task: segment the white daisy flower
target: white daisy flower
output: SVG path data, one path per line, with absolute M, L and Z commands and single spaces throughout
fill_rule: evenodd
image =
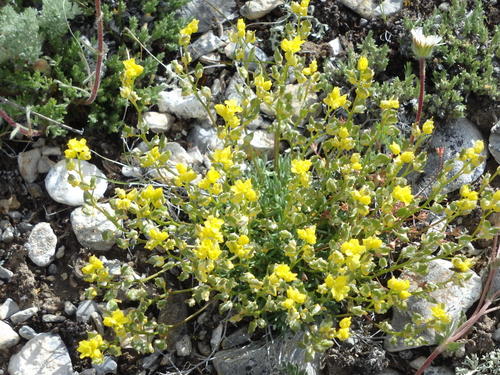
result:
M 427 58 L 432 55 L 432 51 L 435 46 L 439 45 L 442 39 L 440 36 L 432 35 L 427 36 L 423 34 L 422 28 L 420 27 L 411 30 L 412 38 L 412 47 L 415 54 L 418 58 Z

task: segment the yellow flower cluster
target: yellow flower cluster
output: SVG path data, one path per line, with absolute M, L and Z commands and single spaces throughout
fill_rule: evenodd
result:
M 121 210 L 127 210 L 131 207 L 132 203 L 133 202 L 137 199 L 138 195 L 138 193 L 137 189 L 133 189 L 127 193 L 124 189 L 118 188 L 115 189 L 116 198 L 114 203 L 114 207 Z
M 476 208 L 478 199 L 478 192 L 472 191 L 470 189 L 469 185 L 462 185 L 460 189 L 460 194 L 462 198 L 456 202 L 457 206 L 460 211 L 469 212 L 475 208 Z
M 221 177 L 220 173 L 216 170 L 212 168 L 210 168 L 207 173 L 205 177 L 198 183 L 198 187 L 205 190 L 209 191 L 212 194 L 217 195 L 221 193 L 222 191 L 222 186 L 221 184 L 217 182 Z
M 474 146 L 466 149 L 462 155 L 461 154 L 460 160 L 465 161 L 469 161 L 476 167 L 480 165 L 484 158 L 481 155 L 484 149 L 484 143 L 482 140 L 479 140 L 475 141 Z
M 312 225 L 304 229 L 297 229 L 297 234 L 299 238 L 303 240 L 307 243 L 311 245 L 315 244 L 317 240 L 316 235 L 316 225 Z
M 453 268 L 459 272 L 466 272 L 470 270 L 470 268 L 474 265 L 474 261 L 471 259 L 467 258 L 463 259 L 460 257 L 453 257 L 452 262 Z
M 143 168 L 147 168 L 153 166 L 158 166 L 166 162 L 167 160 L 168 154 L 166 153 L 161 153 L 158 146 L 153 146 L 140 160 L 141 165 Z
M 255 31 L 247 31 L 246 29 L 246 25 L 244 19 L 239 18 L 241 19 L 237 19 L 236 32 L 232 32 L 230 35 L 230 39 L 232 42 L 236 42 L 240 41 L 248 43 L 254 43 L 256 39 L 255 36 Z
M 295 36 L 293 39 L 289 40 L 290 39 L 285 39 L 281 41 L 281 47 L 282 49 L 285 53 L 285 57 L 287 61 L 288 65 L 293 66 L 297 65 L 298 62 L 296 57 L 295 54 L 301 50 L 301 46 L 305 41 L 300 38 L 299 36 Z
M 411 187 L 407 186 L 402 187 L 400 186 L 396 186 L 393 191 L 391 196 L 395 199 L 404 203 L 407 205 L 411 203 L 412 202 L 414 198 L 411 192 Z
M 89 257 L 89 263 L 80 269 L 85 276 L 86 274 L 85 280 L 89 282 L 106 282 L 109 278 L 109 274 L 107 269 L 104 265 L 102 261 L 97 258 L 97 257 L 93 255 Z
M 180 32 L 179 45 L 183 46 L 187 46 L 190 42 L 192 34 L 197 32 L 198 30 L 199 20 L 195 19 L 193 19 L 187 26 L 180 30 Z
M 353 146 L 355 145 L 354 140 L 350 135 L 349 131 L 346 127 L 342 126 L 335 131 L 336 135 L 333 139 L 332 144 L 333 146 L 339 150 L 343 150 L 348 151 L 355 147 Z
M 90 160 L 91 156 L 90 150 L 86 143 L 86 139 L 83 138 L 79 140 L 74 138 L 69 140 L 67 144 L 68 148 L 64 152 L 67 159 Z
M 318 292 L 322 294 L 329 292 L 334 299 L 338 302 L 342 301 L 348 296 L 350 289 L 348 276 L 342 275 L 335 277 L 329 273 L 325 279 L 323 284 L 318 287 Z
M 351 239 L 341 244 L 341 249 L 342 253 L 347 256 L 345 262 L 351 271 L 358 269 L 361 265 L 361 256 L 365 253 L 367 249 L 365 245 L 361 245 L 358 239 Z
M 399 107 L 399 100 L 397 99 L 391 99 L 389 100 L 382 100 L 380 104 L 380 108 L 383 110 L 398 109 Z
M 440 322 L 443 323 L 448 323 L 451 321 L 451 317 L 449 316 L 444 308 L 444 304 L 439 304 L 432 307 L 431 308 L 432 316 Z
M 80 359 L 87 358 L 87 357 L 91 359 L 93 363 L 102 363 L 104 356 L 102 352 L 107 346 L 101 335 L 98 334 L 86 340 L 80 341 L 77 351 L 80 353 Z
M 219 163 L 223 165 L 224 169 L 228 169 L 232 167 L 234 163 L 232 159 L 232 150 L 230 146 L 227 147 L 223 149 L 216 149 L 212 155 L 212 159 L 214 163 Z
M 309 170 L 313 163 L 309 160 L 305 160 L 295 159 L 291 161 L 291 172 L 296 175 L 297 175 L 301 184 L 305 187 L 309 185 L 310 179 L 310 175 Z
M 408 290 L 410 287 L 410 282 L 409 280 L 405 280 L 399 279 L 393 277 L 388 281 L 387 285 L 389 289 L 393 291 L 398 293 L 399 297 L 404 300 L 408 298 L 412 295 L 411 294 Z
M 292 12 L 299 16 L 303 16 L 303 17 L 307 16 L 308 8 L 310 1 L 311 0 L 302 0 L 300 3 L 296 2 L 292 2 L 291 4 L 291 8 Z
M 255 202 L 258 198 L 256 191 L 253 189 L 251 179 L 244 180 L 246 181 L 239 180 L 235 181 L 234 185 L 230 187 L 233 194 L 232 201 L 235 203 L 240 203 L 246 200 L 250 202 Z
M 427 120 L 426 120 L 422 126 L 422 132 L 427 135 L 429 135 L 433 133 L 434 127 L 434 121 L 431 119 Z
M 116 335 L 120 337 L 125 336 L 125 325 L 130 323 L 130 318 L 126 316 L 122 310 L 118 309 L 112 312 L 110 316 L 108 316 L 103 319 L 103 323 L 105 326 L 113 328 Z
M 219 246 L 224 240 L 221 230 L 222 225 L 224 224 L 224 220 L 215 217 L 211 215 L 207 219 L 204 224 L 199 230 L 199 243 L 198 247 L 194 250 L 195 255 L 200 259 L 207 259 L 214 260 L 218 259 L 222 252 Z
M 415 157 L 414 153 L 411 151 L 405 151 L 396 157 L 394 161 L 397 164 L 411 163 L 414 161 Z
M 340 88 L 335 86 L 332 90 L 323 101 L 327 106 L 328 106 L 329 110 L 335 110 L 341 107 L 346 108 L 349 104 L 348 100 L 347 99 L 347 94 L 343 95 L 341 95 Z
M 176 168 L 178 175 L 175 180 L 175 184 L 178 186 L 182 186 L 182 185 L 190 183 L 192 181 L 197 178 L 197 174 L 191 169 L 189 169 L 186 165 L 182 163 L 178 163 L 177 165 L 176 163 Z
M 393 142 L 390 146 L 389 144 L 389 148 L 393 154 L 398 155 L 401 153 L 401 149 L 399 145 L 397 143 Z
M 157 228 L 150 228 L 148 232 L 149 239 L 146 243 L 145 248 L 149 250 L 151 250 L 161 245 L 169 238 L 169 234 L 167 232 L 158 230 Z
M 228 99 L 230 100 L 225 100 L 224 104 L 217 104 L 214 106 L 216 111 L 224 120 L 227 125 L 232 128 L 235 128 L 240 125 L 240 120 L 236 114 L 242 112 L 243 110 L 234 99 Z
M 249 246 L 250 240 L 248 236 L 246 235 L 240 235 L 236 241 L 230 241 L 226 242 L 226 244 L 231 252 L 232 252 L 239 257 L 243 259 L 244 258 L 249 258 L 251 255 L 251 247 Z
M 272 101 L 272 96 L 269 92 L 272 86 L 272 84 L 271 80 L 265 80 L 265 78 L 263 74 L 259 74 L 254 77 L 254 82 L 256 89 L 256 93 L 257 97 L 269 105 Z
M 302 74 L 305 76 L 309 76 L 314 74 L 317 71 L 318 67 L 316 59 L 312 60 L 308 67 L 307 67 L 302 70 Z
M 340 327 L 337 331 L 335 335 L 338 339 L 342 341 L 347 340 L 350 336 L 351 317 L 347 317 L 342 319 L 339 323 L 339 327 Z
M 291 273 L 290 267 L 286 264 L 275 264 L 273 274 L 269 277 L 271 281 L 272 282 L 276 282 L 276 283 L 281 279 L 287 282 L 291 282 L 297 279 L 297 274 L 292 272 Z
M 302 304 L 306 301 L 307 297 L 307 295 L 302 293 L 295 288 L 290 286 L 287 290 L 287 298 L 282 302 L 282 306 L 287 309 L 290 310 L 295 308 L 295 304 Z
M 492 210 L 497 213 L 500 212 L 500 190 L 496 190 L 491 196 L 491 198 L 482 196 L 484 197 L 481 199 L 481 208 L 486 211 L 488 210 Z
M 120 89 L 120 95 L 134 104 L 140 99 L 137 94 L 133 89 L 134 87 L 134 83 L 136 78 L 141 75 L 144 69 L 141 65 L 136 64 L 135 58 L 130 58 L 130 59 L 123 61 L 124 69 L 121 76 L 122 87 Z

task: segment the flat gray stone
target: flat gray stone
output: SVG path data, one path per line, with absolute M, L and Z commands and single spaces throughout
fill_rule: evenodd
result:
M 382 16 L 388 16 L 402 9 L 403 4 L 403 0 L 385 0 L 378 4 L 378 2 L 373 0 L 339 0 L 342 4 L 346 6 L 364 18 L 370 19 Z
M 174 117 L 167 113 L 162 113 L 150 111 L 144 113 L 143 118 L 144 123 L 147 128 L 148 129 L 155 133 L 164 133 L 169 131 L 173 125 L 175 121 Z
M 33 229 L 25 246 L 28 251 L 28 256 L 33 263 L 40 267 L 44 267 L 50 264 L 54 260 L 55 256 L 57 241 L 57 237 L 54 233 L 49 223 L 43 222 L 37 224 Z
M 202 56 L 206 55 L 212 52 L 225 45 L 225 42 L 217 36 L 211 30 L 201 36 L 193 42 L 188 46 L 188 50 L 190 53 L 193 60 L 196 60 Z
M 84 300 L 79 304 L 77 309 L 76 312 L 76 318 L 77 322 L 84 322 L 84 323 L 88 322 L 91 318 L 91 314 L 94 312 L 98 312 L 98 308 L 97 303 L 91 300 Z
M 189 143 L 193 146 L 199 148 L 200 152 L 205 153 L 208 151 L 212 151 L 216 149 L 222 148 L 223 142 L 218 138 L 216 129 L 212 127 L 210 128 L 206 128 L 199 125 L 195 125 L 191 130 L 187 138 Z
M 36 336 L 37 334 L 35 330 L 29 326 L 25 325 L 23 325 L 19 330 L 18 332 L 21 337 L 27 340 L 29 340 Z
M 19 171 L 24 180 L 29 183 L 33 183 L 36 179 L 38 177 L 38 173 L 37 169 L 38 163 L 41 157 L 41 150 L 38 148 L 37 148 L 24 152 L 18 153 L 18 165 Z
M 59 335 L 47 333 L 42 333 L 37 335 L 26 343 L 23 347 L 20 352 L 14 355 L 10 359 L 8 369 L 10 375 L 73 375 L 73 370 L 71 360 L 67 349 L 64 343 L 61 339 Z
M 189 20 L 195 19 L 199 20 L 198 32 L 203 33 L 214 27 L 219 23 L 222 23 L 235 17 L 236 5 L 235 0 L 191 0 L 176 12 L 179 16 Z
M 0 320 L 4 320 L 8 318 L 15 313 L 19 311 L 19 308 L 16 302 L 10 298 L 7 298 L 0 306 Z
M 25 309 L 18 312 L 10 316 L 10 320 L 15 324 L 18 324 L 28 320 L 38 313 L 38 308 L 36 307 L 30 307 L 32 308 Z
M 0 350 L 4 350 L 9 349 L 17 344 L 20 340 L 20 338 L 18 334 L 14 331 L 10 325 L 2 321 L 0 321 Z
M 189 119 L 195 118 L 196 119 L 206 119 L 208 115 L 201 102 L 192 94 L 185 96 L 182 95 L 182 89 L 176 88 L 170 91 L 164 91 L 159 94 L 158 101 L 158 106 L 160 111 L 170 113 L 180 118 Z
M 277 7 L 283 4 L 285 2 L 282 0 L 250 0 L 245 3 L 240 9 L 240 14 L 244 17 L 250 20 L 255 20 L 263 17 L 269 13 Z
M 7 269 L 2 266 L 0 266 L 0 279 L 8 281 L 13 277 L 14 273 L 11 271 Z
M 93 364 L 93 369 L 95 369 L 95 371 L 96 375 L 100 375 L 115 374 L 117 373 L 117 365 L 116 361 L 112 358 L 108 356 L 105 356 L 102 364 Z

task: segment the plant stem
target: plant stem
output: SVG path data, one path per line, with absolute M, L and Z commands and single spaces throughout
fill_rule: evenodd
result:
M 425 58 L 419 58 L 419 74 L 420 82 L 418 102 L 418 106 L 416 118 L 415 122 L 415 126 L 419 126 L 420 125 L 421 117 L 423 109 L 423 105 L 425 92 Z M 412 144 L 414 140 L 414 135 L 412 134 L 410 138 L 410 143 Z

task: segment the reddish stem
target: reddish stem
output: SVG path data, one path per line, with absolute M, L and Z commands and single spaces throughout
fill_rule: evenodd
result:
M 0 117 L 2 117 L 8 124 L 14 128 L 19 128 L 20 133 L 22 134 L 30 137 L 42 135 L 40 131 L 30 130 L 32 129 L 29 130 L 17 123 L 4 111 L 0 109 Z
M 95 0 L 95 8 L 97 23 L 97 37 L 98 41 L 97 52 L 97 58 L 95 72 L 95 77 L 90 97 L 80 104 L 89 105 L 95 101 L 100 84 L 103 59 L 103 19 L 101 11 L 101 0 Z

